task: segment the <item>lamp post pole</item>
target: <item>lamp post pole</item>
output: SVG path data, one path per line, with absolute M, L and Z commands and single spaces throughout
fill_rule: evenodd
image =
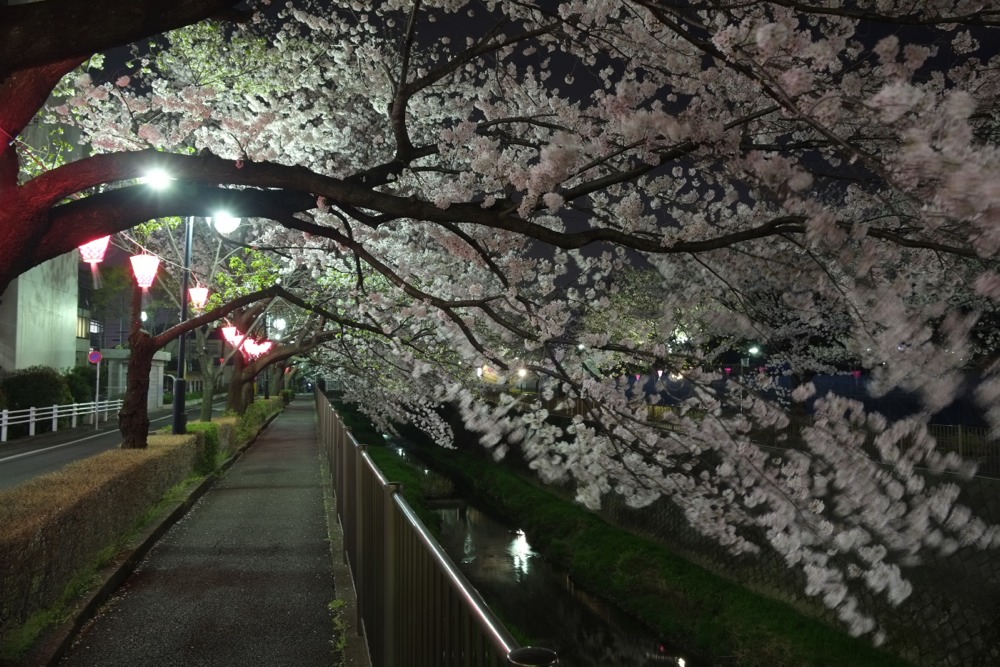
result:
M 185 357 L 187 333 L 183 332 L 178 339 L 178 367 L 174 382 L 173 415 L 173 434 L 186 434 L 186 429 L 185 401 L 186 397 L 186 364 Z M 188 315 L 188 291 L 193 235 L 192 217 L 185 217 L 184 228 L 184 240 L 183 263 L 181 282 L 181 312 L 180 317 L 181 323 L 186 322 Z

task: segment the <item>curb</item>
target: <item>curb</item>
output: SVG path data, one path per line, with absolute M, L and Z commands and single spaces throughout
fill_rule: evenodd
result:
M 281 414 L 283 410 L 269 417 L 253 437 L 237 449 L 211 473 L 191 490 L 186 497 L 162 513 L 160 518 L 146 527 L 133 543 L 114 558 L 113 562 L 97 573 L 98 587 L 84 595 L 83 599 L 75 606 L 70 619 L 46 632 L 28 652 L 20 664 L 26 667 L 55 667 L 83 628 L 96 614 L 102 605 L 117 591 L 134 572 L 145 556 L 168 530 L 183 518 L 192 507 L 236 461 L 253 445 L 264 430 Z

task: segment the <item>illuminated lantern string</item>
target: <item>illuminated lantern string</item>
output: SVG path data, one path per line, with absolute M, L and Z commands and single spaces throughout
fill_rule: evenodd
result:
M 243 335 L 239 333 L 237 328 L 233 326 L 228 326 L 221 329 L 223 336 L 227 342 L 234 347 L 239 347 L 243 339 Z
M 152 284 L 155 278 L 160 260 L 157 256 L 143 253 L 139 255 L 131 256 L 130 259 L 137 283 L 143 290 L 147 290 Z
M 273 345 L 272 341 L 267 340 L 259 342 L 252 340 L 246 340 L 243 347 L 246 354 L 249 358 L 257 358 L 267 353 Z
M 78 247 L 83 261 L 93 265 L 103 261 L 111 237 L 108 235 L 83 244 Z
M 274 346 L 272 341 L 265 341 L 259 342 L 241 335 L 235 326 L 228 326 L 221 329 L 223 336 L 227 342 L 235 348 L 239 349 L 247 359 L 251 359 L 256 358 L 265 354 Z
M 82 260 L 90 265 L 91 272 L 93 280 L 93 286 L 97 288 L 101 287 L 100 273 L 97 265 L 103 261 L 111 237 L 108 235 L 83 244 L 78 247 Z
M 208 288 L 201 286 L 197 286 L 189 289 L 189 296 L 192 307 L 196 310 L 200 310 L 204 308 L 208 298 Z

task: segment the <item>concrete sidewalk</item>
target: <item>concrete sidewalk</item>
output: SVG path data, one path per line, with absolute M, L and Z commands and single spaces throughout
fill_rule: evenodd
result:
M 319 458 L 314 403 L 300 397 L 272 422 L 236 463 L 202 496 L 189 512 L 159 540 L 133 574 L 81 632 L 59 664 L 67 667 L 164 666 L 242 666 L 249 665 L 327 667 L 334 662 L 335 627 L 329 605 L 336 597 Z

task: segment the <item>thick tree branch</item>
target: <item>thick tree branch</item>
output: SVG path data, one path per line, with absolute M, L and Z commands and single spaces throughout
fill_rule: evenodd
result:
M 239 0 L 150 0 L 124 4 L 115 0 L 59 0 L 0 7 L 0 26 L 4 26 L 4 39 L 0 41 L 0 81 L 4 81 L 11 73 L 70 59 L 81 61 L 93 54 L 219 15 L 231 20 L 235 15 L 230 11 L 239 4 Z

